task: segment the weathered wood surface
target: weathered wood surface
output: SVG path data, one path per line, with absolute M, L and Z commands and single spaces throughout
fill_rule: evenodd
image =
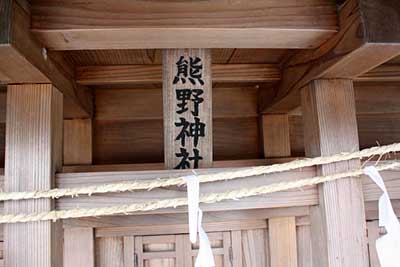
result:
M 264 157 L 268 158 L 279 157 L 290 157 L 291 153 L 290 143 L 289 116 L 286 114 L 266 114 L 262 116 L 263 143 L 264 147 Z
M 6 136 L 7 144 L 4 190 L 9 192 L 16 191 L 50 190 L 54 185 L 55 172 L 60 171 L 62 164 L 62 111 L 63 105 L 61 93 L 50 84 L 34 85 L 12 85 L 8 87 L 7 126 Z M 62 266 L 62 231 L 60 222 L 54 223 L 50 222 L 37 222 L 22 224 L 7 224 L 4 229 L 5 245 L 5 259 L 7 267 L 39 267 Z M 23 213 L 49 211 L 54 207 L 54 201 L 47 199 L 40 199 L 5 203 L 5 213 Z
M 137 88 L 113 89 L 99 89 L 95 90 L 96 120 L 138 120 L 159 119 L 163 119 L 162 96 L 161 85 L 157 88 L 153 89 L 136 87 Z M 258 87 L 249 85 L 218 85 L 213 88 L 212 103 L 213 118 L 229 118 L 254 117 L 258 117 L 257 103 Z
M 105 50 L 75 50 L 63 51 L 62 53 L 66 60 L 72 63 L 76 66 L 96 66 L 119 65 L 142 65 L 153 64 L 162 65 L 162 53 L 163 49 L 125 49 L 121 50 L 113 49 L 107 49 Z M 256 48 L 252 49 L 226 48 L 219 48 L 215 49 L 211 49 L 213 64 L 276 64 L 281 62 L 289 50 L 283 49 L 266 49 Z
M 35 1 L 33 5 L 32 20 L 32 27 L 37 36 L 50 48 L 59 50 L 94 49 L 160 48 L 304 48 L 317 47 L 337 31 L 337 17 L 334 3 L 328 0 L 318 1 L 261 1 L 251 2 L 239 0 L 234 2 L 227 1 L 193 2 L 178 2 L 168 3 L 153 1 L 141 3 L 106 1 L 92 3 L 89 9 L 82 9 L 80 1 L 60 1 L 56 3 L 45 1 Z
M 270 218 L 268 221 L 269 245 L 270 251 L 270 256 L 271 266 L 282 267 L 297 267 L 298 256 L 297 255 L 297 247 L 296 226 L 296 222 L 295 217 L 277 217 L 275 218 Z
M 64 144 L 64 148 L 63 165 L 92 165 L 92 119 L 75 119 L 73 120 L 64 120 L 64 136 L 63 140 Z
M 162 65 L 110 65 L 108 66 L 86 66 L 78 67 L 76 71 L 77 75 L 76 77 L 77 83 L 84 85 L 115 84 L 136 84 L 153 83 L 157 84 L 162 82 Z M 212 78 L 213 82 L 223 82 L 227 83 L 232 82 L 272 82 L 280 80 L 280 71 L 279 66 L 272 64 L 213 64 L 212 69 L 213 76 Z
M 65 61 L 61 58 L 56 58 L 48 54 L 30 31 L 30 15 L 16 0 L 3 0 L 0 4 L 2 17 L 0 23 L 0 77 L 1 83 L 52 83 L 63 92 L 65 99 L 65 115 L 67 118 L 80 117 L 90 117 L 92 114 L 92 99 L 90 91 L 85 86 L 79 86 L 75 83 L 73 75 L 74 71 L 72 67 Z
M 296 53 L 287 61 L 283 68 L 282 81 L 279 87 L 277 95 L 272 105 L 261 107 L 264 112 L 284 113 L 298 106 L 300 99 L 300 89 L 305 86 L 311 81 L 320 78 L 339 78 L 352 79 L 361 75 L 381 64 L 400 54 L 400 41 L 399 20 L 400 8 L 398 0 L 387 0 L 383 1 L 377 0 L 347 0 L 341 7 L 339 16 L 340 26 L 340 31 L 328 41 L 316 49 Z
M 64 262 L 63 267 L 95 267 L 94 230 L 90 227 L 78 227 L 74 228 L 64 228 Z
M 368 265 L 366 242 L 366 232 L 363 190 L 361 180 L 357 178 L 347 178 L 318 185 L 319 199 L 319 205 L 311 209 L 311 221 L 313 260 L 313 266 L 335 266 L 362 267 Z M 355 151 L 359 149 L 357 130 L 353 84 L 351 80 L 315 80 L 302 90 L 302 108 L 304 119 L 304 135 L 306 155 L 312 157 L 330 155 L 346 151 Z M 319 166 L 317 172 L 322 175 L 327 175 L 360 167 L 359 159 Z
M 79 164 L 83 165 L 92 163 L 92 121 L 89 119 L 75 119 L 73 120 L 64 120 L 64 152 L 63 159 L 64 165 L 71 164 Z M 95 250 L 94 229 L 91 227 L 77 227 L 64 229 L 64 267 L 95 267 Z
M 213 134 L 212 107 L 212 85 L 211 52 L 207 49 L 169 49 L 164 50 L 163 61 L 163 118 L 164 140 L 164 160 L 166 168 L 170 169 L 177 168 L 202 168 L 211 166 L 213 159 Z M 186 76 L 180 74 L 178 63 L 183 59 L 187 63 Z M 190 95 L 188 100 L 179 101 L 178 90 L 182 92 L 189 89 Z M 188 153 L 187 160 L 184 160 L 184 153 Z M 196 71 L 195 66 L 202 67 Z M 199 60 L 198 64 L 192 63 L 192 59 L 194 63 Z M 177 157 L 179 153 L 182 157 Z M 190 160 L 191 156 L 195 159 Z M 196 76 L 192 76 L 192 72 Z M 195 136 L 192 136 L 194 131 Z M 196 157 L 196 150 L 198 154 Z

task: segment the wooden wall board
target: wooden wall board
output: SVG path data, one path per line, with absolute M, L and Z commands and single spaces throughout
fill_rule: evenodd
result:
M 161 120 L 143 120 L 125 121 L 94 121 L 94 148 L 93 159 L 95 164 L 138 163 L 157 163 L 163 161 L 163 129 Z M 256 117 L 249 118 L 217 119 L 213 120 L 214 160 L 231 160 L 260 158 L 262 152 L 260 147 L 258 121 Z
M 297 267 L 298 256 L 297 255 L 297 247 L 296 224 L 295 217 L 277 217 L 275 218 L 269 218 L 268 223 L 269 242 L 270 254 L 271 266 L 282 267 Z
M 96 252 L 96 267 L 124 267 L 124 260 L 123 237 L 105 237 L 103 238 L 98 238 L 95 240 Z
M 286 114 L 266 114 L 262 116 L 262 119 L 263 143 L 264 151 L 264 157 L 268 158 L 279 157 L 290 157 L 291 153 L 290 143 L 289 116 Z
M 96 164 L 119 164 L 136 162 L 137 163 L 163 162 L 163 124 L 162 120 L 137 120 L 133 121 L 94 121 L 93 158 L 93 162 Z
M 133 120 L 156 119 L 162 119 L 162 94 L 161 87 L 154 89 L 147 88 L 143 89 L 135 87 L 131 89 L 99 89 L 95 90 L 95 105 L 96 107 L 95 120 Z M 220 85 L 213 88 L 213 118 L 251 117 L 258 117 L 257 103 L 258 90 L 257 86 L 243 85 Z
M 358 116 L 366 114 L 381 114 L 400 113 L 400 84 L 395 82 L 356 82 L 354 86 L 355 90 L 356 112 Z
M 68 228 L 64 229 L 64 258 L 63 267 L 95 267 L 95 254 L 94 233 L 93 228 L 87 227 L 77 227 L 75 228 Z
M 283 2 L 253 2 L 249 3 L 245 1 L 228 2 L 212 1 L 206 4 L 199 2 L 180 2 L 166 3 L 154 1 L 145 3 L 120 2 L 108 1 L 92 3 L 90 10 L 82 8 L 81 3 L 74 1 L 60 1 L 56 4 L 45 1 L 35 1 L 33 5 L 32 20 L 32 29 L 48 48 L 57 50 L 135 48 L 304 48 L 317 47 L 337 31 L 337 20 L 336 7 L 331 1 L 325 0 L 308 0 Z M 118 13 L 118 20 L 114 15 Z
M 400 114 L 385 114 L 371 115 L 365 114 L 367 115 L 360 115 L 357 117 L 358 129 L 360 140 L 360 144 L 361 148 L 365 148 L 378 145 L 379 144 L 383 145 L 398 142 L 400 141 Z
M 76 119 L 74 120 L 64 120 L 64 136 L 63 140 L 64 144 L 64 148 L 63 165 L 92 165 L 92 119 Z

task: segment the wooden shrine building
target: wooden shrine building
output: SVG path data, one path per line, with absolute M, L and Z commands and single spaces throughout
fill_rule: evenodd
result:
M 0 150 L 1 188 L 3 192 L 19 192 L 88 186 L 119 182 L 203 174 L 288 162 L 297 159 L 330 155 L 400 142 L 400 0 L 175 0 L 0 0 Z M 210 240 L 217 267 L 380 267 L 374 241 L 386 232 L 378 226 L 378 200 L 382 192 L 370 179 L 361 176 L 267 194 L 200 205 L 204 212 L 203 225 Z M 131 213 L 23 223 L 0 224 L 0 267 L 193 267 L 199 245 L 189 243 L 187 206 Z M 60 197 L 0 202 L 1 214 L 37 213 L 54 210 L 87 209 L 186 197 L 186 187 L 171 186 L 152 190 Z M 215 193 L 349 171 L 363 166 L 365 158 L 295 169 L 272 174 L 201 184 L 201 194 Z M 400 170 L 381 171 L 398 217 L 400 215 Z M 380 158 L 381 163 L 398 158 L 391 153 Z

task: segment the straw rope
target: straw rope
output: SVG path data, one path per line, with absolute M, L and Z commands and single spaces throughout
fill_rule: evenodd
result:
M 342 153 L 330 156 L 326 156 L 292 161 L 287 163 L 238 169 L 233 171 L 223 171 L 210 174 L 197 175 L 200 183 L 204 183 L 235 179 L 280 172 L 317 165 L 327 164 L 354 159 L 359 159 L 371 157 L 377 155 L 383 155 L 392 152 L 400 151 L 400 143 L 395 143 L 391 145 L 380 146 L 349 153 Z M 0 193 L 0 201 L 17 200 L 29 199 L 50 198 L 56 199 L 57 198 L 69 196 L 89 195 L 101 193 L 109 193 L 124 192 L 138 190 L 151 190 L 155 188 L 174 186 L 181 186 L 185 184 L 184 176 L 179 177 L 148 180 L 140 180 L 89 186 L 84 187 L 44 190 L 46 191 L 16 192 L 4 192 Z
M 50 220 L 55 221 L 61 219 L 111 215 L 124 214 L 129 214 L 141 211 L 148 211 L 166 208 L 174 208 L 188 205 L 187 198 L 176 198 L 124 205 L 96 208 L 63 210 L 55 210 L 48 212 L 25 214 L 6 214 L 0 216 L 0 223 L 13 223 L 24 222 L 45 221 Z M 350 177 L 356 177 L 363 174 L 363 169 L 358 169 L 350 171 L 326 176 L 320 176 L 293 181 L 276 183 L 264 186 L 236 190 L 219 193 L 211 193 L 200 197 L 200 203 L 215 203 L 225 200 L 234 199 L 234 200 L 252 196 L 263 195 L 276 192 L 299 188 Z M 400 162 L 393 162 L 395 163 L 376 165 L 378 171 L 400 168 Z

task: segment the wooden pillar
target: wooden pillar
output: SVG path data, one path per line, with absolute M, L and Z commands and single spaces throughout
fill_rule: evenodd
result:
M 279 217 L 277 218 L 270 218 L 268 230 L 269 236 L 269 253 L 271 262 L 271 266 L 282 267 L 297 267 L 297 250 L 295 217 Z M 289 119 L 287 114 L 267 114 L 262 117 L 263 140 L 264 146 L 264 156 L 269 158 L 278 157 L 290 157 Z
M 27 84 L 23 85 L 8 85 L 7 103 L 6 146 L 5 181 L 5 191 L 30 191 L 51 189 L 54 185 L 54 173 L 61 168 L 62 150 L 63 94 L 50 84 Z M 4 233 L 5 241 L 5 267 L 45 267 L 62 266 L 62 230 L 60 222 L 54 223 L 49 221 L 41 222 L 10 224 L 5 225 Z M 26 213 L 48 211 L 53 208 L 54 201 L 47 199 L 39 199 L 41 200 L 13 201 L 5 202 L 5 213 Z
M 164 145 L 165 165 L 167 169 L 198 168 L 211 167 L 212 163 L 212 88 L 211 65 L 211 54 L 210 50 L 204 49 L 170 49 L 164 50 L 163 63 L 163 97 L 164 119 Z
M 366 235 L 366 226 L 361 178 L 349 178 L 323 184 L 319 186 L 319 205 L 311 208 L 311 220 L 313 259 L 313 266 L 320 266 L 363 267 L 368 266 Z M 301 97 L 304 122 L 304 132 L 306 156 L 313 157 L 322 155 L 323 156 L 344 152 L 355 151 L 359 149 L 353 85 L 352 80 L 315 80 L 302 90 Z M 319 175 L 327 175 L 360 167 L 359 159 L 332 164 L 324 165 L 319 167 Z
M 63 159 L 64 165 L 87 165 L 92 164 L 92 119 L 69 119 L 64 121 L 64 154 Z M 75 227 L 67 226 L 64 230 L 64 267 L 95 267 L 95 262 L 94 228 L 89 227 Z

